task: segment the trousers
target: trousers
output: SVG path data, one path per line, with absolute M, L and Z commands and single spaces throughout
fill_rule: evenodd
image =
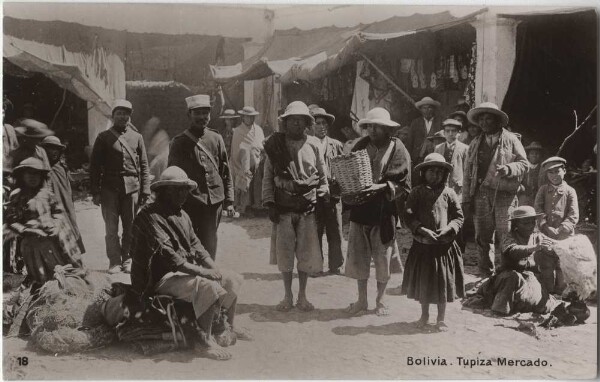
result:
M 213 205 L 203 205 L 197 204 L 193 206 L 186 206 L 186 211 L 190 217 L 195 233 L 203 246 L 210 255 L 213 260 L 215 260 L 217 251 L 217 243 L 218 239 L 217 235 L 217 231 L 221 220 L 223 203 L 218 203 Z
M 342 206 L 340 201 L 334 202 L 326 202 L 318 198 L 316 209 L 317 231 L 321 253 L 323 253 L 322 248 L 322 242 L 323 234 L 326 234 L 328 246 L 328 265 L 330 270 L 334 270 L 340 268 L 344 262 L 341 245 L 342 243 Z
M 123 191 L 120 192 L 104 186 L 101 190 L 101 210 L 105 226 L 105 236 L 106 252 L 109 259 L 110 267 L 121 264 L 130 258 L 129 252 L 131 243 L 132 232 L 131 231 L 133 220 L 135 216 L 138 203 L 138 192 L 127 194 Z M 119 220 L 121 221 L 122 229 L 122 238 L 119 237 Z

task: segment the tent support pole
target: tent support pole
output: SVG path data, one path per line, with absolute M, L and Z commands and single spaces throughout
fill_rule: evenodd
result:
M 414 106 L 416 107 L 415 105 L 415 101 L 402 89 L 396 84 L 395 84 L 391 78 L 386 75 L 383 71 L 374 64 L 371 60 L 361 53 L 358 53 L 361 57 L 369 63 L 383 78 L 387 81 L 403 96 Z
M 57 118 L 57 117 L 64 105 L 66 99 L 66 95 L 67 89 L 65 88 L 63 88 L 63 94 L 61 103 L 55 114 L 49 127 L 51 130 Z

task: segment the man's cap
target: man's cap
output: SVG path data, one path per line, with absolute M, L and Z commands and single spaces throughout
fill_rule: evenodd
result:
M 192 110 L 198 108 L 211 108 L 209 95 L 201 94 L 197 95 L 196 95 L 185 98 L 188 110 Z

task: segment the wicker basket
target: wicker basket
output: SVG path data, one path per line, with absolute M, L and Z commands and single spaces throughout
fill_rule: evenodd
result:
M 340 185 L 342 195 L 356 194 L 372 186 L 373 182 L 370 160 L 366 150 L 361 150 L 349 154 L 337 156 L 331 159 L 331 168 L 332 174 Z

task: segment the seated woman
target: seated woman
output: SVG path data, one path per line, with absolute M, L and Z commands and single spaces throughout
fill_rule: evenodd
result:
M 17 187 L 11 192 L 5 211 L 3 231 L 5 239 L 9 237 L 19 237 L 19 245 L 18 252 L 23 259 L 27 272 L 36 289 L 54 276 L 54 266 L 70 264 L 76 267 L 81 267 L 81 255 L 76 238 L 65 218 L 62 209 L 49 189 L 44 186 L 48 178 L 48 169 L 41 160 L 31 157 L 24 160 L 12 170 Z
M 533 207 L 527 206 L 522 206 L 513 210 L 510 217 L 511 229 L 502 246 L 502 266 L 497 274 L 493 275 L 480 286 L 476 297 L 466 301 L 463 305 L 472 306 L 474 301 L 481 301 L 485 307 L 490 307 L 493 312 L 503 315 L 518 313 L 532 312 L 541 314 L 550 313 L 557 303 L 544 284 L 543 279 L 536 264 L 541 263 L 554 263 L 555 267 L 559 268 L 558 258 L 551 248 L 553 241 L 541 233 L 535 232 L 537 215 Z

